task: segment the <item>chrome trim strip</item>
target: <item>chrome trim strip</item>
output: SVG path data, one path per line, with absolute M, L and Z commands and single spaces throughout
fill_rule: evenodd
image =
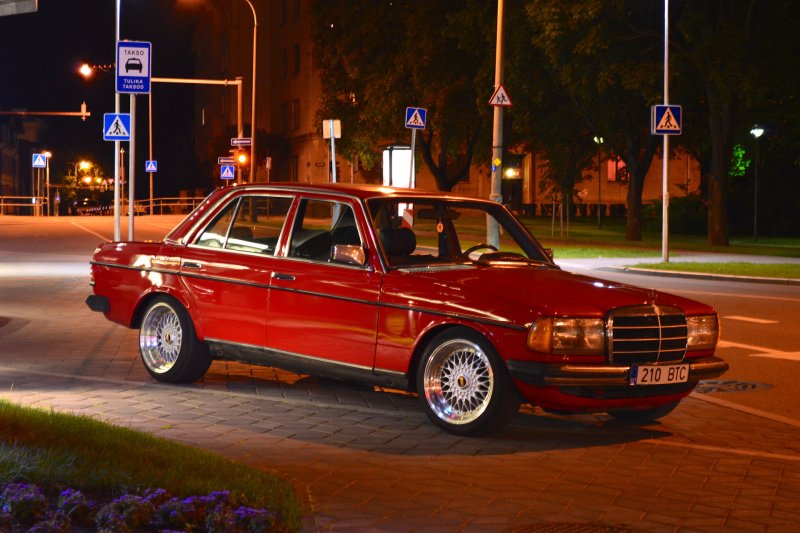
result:
M 515 360 L 509 360 L 508 365 L 510 373 L 515 377 L 526 383 L 541 386 L 602 386 L 629 385 L 629 378 L 630 366 L 554 365 L 543 363 Z M 664 367 L 689 364 L 689 382 L 718 377 L 728 370 L 729 366 L 724 360 L 712 356 L 695 360 L 688 360 L 662 363 Z
M 282 287 L 254 282 L 250 282 L 222 277 L 191 273 L 183 271 L 170 271 L 96 262 L 91 263 L 99 265 L 137 271 L 165 273 L 189 278 L 204 279 L 234 284 L 289 292 L 367 305 L 422 313 L 431 315 L 472 322 L 524 332 L 528 331 L 527 326 L 478 317 L 443 311 L 439 311 L 421 307 L 417 307 L 398 304 L 389 304 L 377 301 L 364 300 L 298 289 L 290 287 Z

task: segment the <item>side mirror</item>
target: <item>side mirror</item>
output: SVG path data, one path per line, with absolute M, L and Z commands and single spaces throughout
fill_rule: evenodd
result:
M 359 245 L 351 245 L 339 244 L 333 246 L 331 252 L 331 260 L 334 262 L 357 266 L 364 266 L 366 263 L 366 254 L 364 248 Z

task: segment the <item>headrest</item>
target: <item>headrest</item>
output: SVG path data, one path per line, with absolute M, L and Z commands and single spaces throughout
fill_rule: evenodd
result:
M 416 236 L 412 230 L 404 227 L 393 229 L 381 229 L 379 233 L 379 237 L 386 253 L 389 256 L 398 256 L 409 255 L 416 249 Z

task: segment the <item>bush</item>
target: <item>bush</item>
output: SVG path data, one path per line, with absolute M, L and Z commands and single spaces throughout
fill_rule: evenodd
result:
M 670 234 L 689 235 L 707 235 L 707 207 L 705 202 L 699 194 L 690 194 L 686 196 L 671 197 L 669 207 L 669 230 Z M 659 234 L 662 229 L 662 203 L 659 199 L 643 206 L 643 224 L 645 229 Z

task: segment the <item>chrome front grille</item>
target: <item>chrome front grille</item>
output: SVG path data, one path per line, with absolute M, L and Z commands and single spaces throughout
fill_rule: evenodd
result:
M 610 313 L 608 323 L 610 343 L 609 356 L 610 363 L 623 365 L 634 364 L 679 361 L 685 356 L 687 344 L 687 326 L 685 317 L 681 309 L 652 305 L 639 306 L 615 309 Z

